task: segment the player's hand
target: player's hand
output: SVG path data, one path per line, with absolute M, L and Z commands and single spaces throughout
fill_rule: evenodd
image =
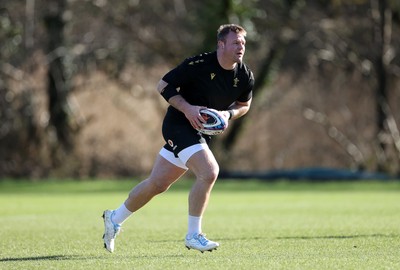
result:
M 223 117 L 226 123 L 228 124 L 230 116 L 230 115 L 229 111 L 223 110 L 225 111 L 219 111 L 219 112 Z
M 194 129 L 202 129 L 203 127 L 202 123 L 203 123 L 207 122 L 202 118 L 200 114 L 200 110 L 206 108 L 203 106 L 198 106 L 189 104 L 181 95 L 176 95 L 172 97 L 167 101 L 171 104 L 171 105 L 183 113 L 188 120 Z
M 185 116 L 191 124 L 194 129 L 202 129 L 203 127 L 202 123 L 204 123 L 207 121 L 203 119 L 200 113 L 200 110 L 206 108 L 201 106 L 197 106 L 189 105 L 191 106 L 187 106 L 184 111 Z

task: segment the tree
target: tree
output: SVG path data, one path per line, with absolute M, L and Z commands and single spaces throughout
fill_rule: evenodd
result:
M 352 72 L 363 74 L 363 79 L 368 82 L 374 95 L 374 105 L 375 119 L 371 124 L 375 129 L 375 138 L 371 141 L 366 142 L 353 140 L 346 136 L 347 130 L 339 128 L 333 124 L 327 113 L 307 108 L 304 115 L 309 119 L 325 127 L 328 135 L 346 151 L 358 168 L 362 169 L 366 168 L 396 175 L 400 173 L 399 160 L 400 152 L 399 133 L 390 103 L 390 96 L 394 96 L 394 88 L 388 83 L 395 78 L 395 70 L 399 68 L 398 56 L 394 49 L 398 45 L 392 35 L 399 22 L 398 17 L 398 11 L 395 11 L 396 1 L 354 1 L 349 3 L 339 2 L 329 7 L 332 19 L 342 20 L 348 23 L 353 15 L 361 19 L 357 24 L 352 25 L 351 31 L 339 28 L 326 30 L 319 34 L 318 39 L 320 46 L 320 56 L 321 60 L 317 60 L 321 66 L 331 65 L 338 69 L 346 70 L 348 74 Z M 358 146 L 365 143 L 369 144 L 371 148 L 375 150 L 372 155 L 366 153 Z M 367 18 L 362 18 L 361 14 L 368 14 Z M 364 134 L 361 129 L 358 134 Z M 319 56 L 317 52 L 315 57 Z
M 388 141 L 385 137 L 391 137 L 391 141 L 396 147 L 397 155 L 394 156 L 394 162 L 400 162 L 400 154 L 399 139 L 398 137 L 399 131 L 394 121 L 388 120 L 392 118 L 388 100 L 389 91 L 388 82 L 388 71 L 391 59 L 386 56 L 391 53 L 392 31 L 392 23 L 393 13 L 391 8 L 388 4 L 386 0 L 375 0 L 371 2 L 371 10 L 373 22 L 374 36 L 373 38 L 376 48 L 372 61 L 373 62 L 376 75 L 376 83 L 375 87 L 376 97 L 376 129 L 378 141 L 378 157 L 377 170 L 384 172 L 390 168 L 387 168 L 390 157 L 387 153 Z M 398 167 L 396 173 L 400 176 L 400 167 Z
M 65 46 L 64 31 L 65 21 L 64 23 L 63 15 L 66 10 L 66 0 L 55 0 L 49 2 L 48 12 L 44 17 L 48 38 L 48 43 L 47 52 L 48 56 L 55 56 L 49 60 L 48 71 L 48 106 L 50 118 L 49 123 L 55 130 L 56 137 L 59 142 L 65 149 L 70 150 L 73 146 L 72 132 L 69 120 L 68 100 L 68 95 L 70 91 L 70 78 L 67 77 L 64 65 L 64 60 L 66 52 Z
M 341 166 L 395 172 L 400 170 L 400 142 L 398 124 L 398 92 L 395 84 L 399 81 L 400 59 L 397 49 L 400 43 L 399 27 L 400 7 L 398 0 L 352 0 L 348 1 L 318 0 L 311 1 L 299 0 L 246 1 L 242 0 L 205 1 L 165 0 L 133 1 L 118 0 L 108 1 L 27 0 L 23 1 L 2 0 L 0 6 L 0 156 L 0 175 L 46 175 L 58 165 L 59 155 L 73 152 L 78 128 L 75 117 L 69 105 L 69 98 L 75 89 L 83 90 L 93 74 L 100 74 L 117 86 L 119 92 L 131 93 L 140 103 L 145 95 L 148 101 L 157 99 L 135 80 L 157 81 L 163 72 L 182 61 L 184 57 L 216 48 L 215 36 L 218 25 L 226 22 L 242 24 L 248 31 L 246 61 L 254 72 L 256 79 L 253 108 L 248 116 L 234 121 L 217 146 L 222 145 L 224 158 L 232 157 L 247 130 L 242 127 L 251 124 L 252 117 L 269 115 L 274 108 L 288 106 L 302 119 L 291 120 L 282 109 L 274 118 L 284 119 L 290 123 L 265 117 L 272 129 L 281 124 L 280 130 L 263 142 L 276 148 L 272 155 L 279 155 L 288 149 L 279 150 L 283 140 L 287 148 L 299 138 L 285 125 L 296 124 L 299 130 L 317 126 L 311 135 L 320 139 L 323 131 L 325 145 L 334 148 L 331 152 Z M 293 84 L 282 90 L 273 80 L 282 82 L 282 77 Z M 318 143 L 309 143 L 307 151 L 318 151 Z M 349 113 L 348 119 L 337 119 L 342 109 Z M 157 100 L 155 106 L 160 116 L 165 110 Z M 296 144 L 304 145 L 316 138 L 304 138 Z M 294 93 L 295 97 L 282 106 L 284 99 Z M 362 98 L 364 107 L 354 101 Z M 285 132 L 284 139 L 279 132 Z

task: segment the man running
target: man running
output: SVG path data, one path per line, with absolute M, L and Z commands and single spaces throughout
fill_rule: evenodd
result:
M 207 207 L 211 191 L 219 173 L 219 166 L 212 152 L 208 146 L 211 137 L 198 132 L 204 122 L 199 112 L 202 108 L 211 108 L 219 111 L 226 121 L 239 118 L 247 113 L 251 105 L 254 80 L 252 72 L 243 62 L 246 40 L 246 32 L 244 28 L 235 24 L 220 25 L 217 34 L 217 50 L 210 53 L 204 53 L 187 59 L 166 74 L 159 82 L 157 90 L 170 105 L 165 116 L 162 127 L 162 132 L 166 143 L 160 151 L 153 166 L 150 176 L 132 189 L 124 203 L 117 210 L 104 210 L 104 218 L 105 230 L 103 238 L 105 247 L 110 253 L 114 251 L 115 239 L 119 232 L 122 224 L 126 219 L 149 202 L 155 196 L 165 191 L 189 169 L 193 172 L 196 179 L 189 194 L 188 207 L 188 230 L 184 241 L 187 248 L 202 251 L 211 251 L 219 247 L 219 243 L 207 239 L 202 230 L 202 218 Z

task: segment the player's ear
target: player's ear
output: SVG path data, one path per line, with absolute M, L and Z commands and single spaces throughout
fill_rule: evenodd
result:
M 225 44 L 224 43 L 222 40 L 219 40 L 218 43 L 218 47 L 222 49 L 224 49 Z

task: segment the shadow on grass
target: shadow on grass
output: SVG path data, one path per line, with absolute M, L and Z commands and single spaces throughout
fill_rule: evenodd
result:
M 89 258 L 87 257 L 75 255 L 53 255 L 51 256 L 35 256 L 29 257 L 7 258 L 0 258 L 0 263 L 5 262 L 16 262 L 37 261 L 58 261 L 79 260 L 88 260 Z M 135 259 L 154 258 L 181 258 L 185 257 L 184 255 L 170 254 L 172 255 L 155 256 L 145 255 L 141 255 L 131 256 L 133 255 L 119 257 L 122 258 Z M 90 257 L 90 259 L 107 259 L 107 256 L 100 256 L 98 257 Z
M 272 238 L 280 240 L 301 239 L 305 240 L 320 239 L 344 239 L 367 238 L 373 237 L 388 238 L 396 238 L 400 237 L 400 235 L 390 234 L 362 234 L 358 235 L 337 235 L 315 236 L 294 236 L 274 237 Z M 255 240 L 270 240 L 271 238 L 272 237 L 257 236 L 253 236 L 251 237 L 241 237 L 233 238 L 235 237 L 216 238 L 213 240 L 222 241 L 232 241 Z M 149 240 L 149 242 L 158 243 L 166 243 L 168 242 L 173 243 L 180 242 L 183 240 L 173 239 L 175 240 L 168 239 L 164 239 L 166 240 Z
M 71 255 L 54 255 L 50 256 L 39 256 L 33 257 L 35 256 L 29 257 L 9 258 L 0 258 L 0 262 L 6 262 L 25 261 L 47 261 L 52 261 L 71 260 L 80 260 L 85 259 L 79 256 Z
M 367 235 L 340 235 L 316 236 L 300 236 L 282 237 L 278 237 L 275 239 L 284 239 L 282 240 L 289 239 L 306 239 L 304 240 L 311 239 L 349 239 L 360 238 L 379 237 L 392 238 L 399 237 L 398 235 L 386 234 L 371 234 Z
M 232 241 L 251 240 L 264 240 L 271 239 L 268 237 L 261 237 L 253 236 L 255 237 L 251 237 L 233 238 L 213 238 L 213 240 L 220 241 L 220 240 L 227 241 Z M 182 242 L 183 244 L 183 239 L 173 239 L 175 240 L 168 239 L 170 240 L 167 239 L 163 240 L 150 240 L 147 242 L 156 243 L 173 243 Z
M 273 239 L 282 240 L 291 240 L 289 239 L 295 240 L 297 239 L 302 240 L 325 239 L 345 239 L 366 238 L 370 238 L 374 237 L 383 238 L 396 238 L 400 237 L 400 235 L 390 234 L 361 234 L 359 235 L 337 235 L 315 236 L 295 236 L 271 237 L 261 236 L 239 237 L 233 237 L 213 238 L 213 240 L 220 241 L 238 241 L 261 240 L 269 240 Z M 172 243 L 183 242 L 183 239 L 164 239 L 162 240 L 147 240 L 148 242 L 153 243 Z

